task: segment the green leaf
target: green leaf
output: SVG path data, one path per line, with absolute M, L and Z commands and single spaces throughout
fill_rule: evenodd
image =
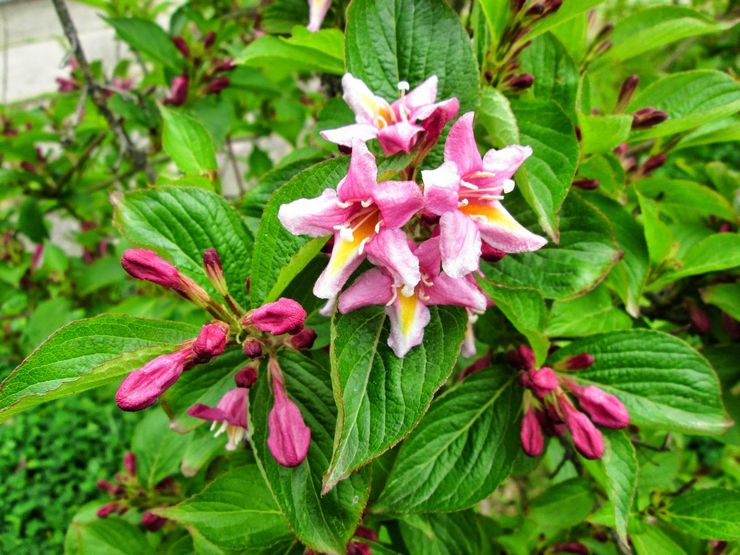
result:
M 416 555 L 457 555 L 463 553 L 481 555 L 489 555 L 493 553 L 490 530 L 486 530 L 487 519 L 471 510 L 446 514 L 408 515 L 398 520 L 401 535 L 409 553 Z
M 161 411 L 157 410 L 150 410 L 138 424 L 132 438 L 132 449 L 136 456 L 137 479 L 141 485 L 148 489 L 152 489 L 163 479 L 178 472 L 182 455 L 189 440 L 187 436 L 176 433 L 169 428 L 167 416 Z
M 345 157 L 330 160 L 311 167 L 301 172 L 274 193 L 266 206 L 255 241 L 252 265 L 250 292 L 253 303 L 257 306 L 277 299 L 295 276 L 299 274 L 319 251 L 325 242 L 326 238 L 311 239 L 304 236 L 295 236 L 282 226 L 277 217 L 280 206 L 301 198 L 314 198 L 327 188 L 334 188 L 346 173 L 349 160 Z
M 732 117 L 718 121 L 715 121 L 698 128 L 685 136 L 681 139 L 673 150 L 677 151 L 681 149 L 690 148 L 697 146 L 702 145 L 726 142 L 735 142 L 740 141 L 740 118 L 736 117 Z
M 274 500 L 257 466 L 252 464 L 236 468 L 219 476 L 207 485 L 204 490 L 174 506 L 153 510 L 156 514 L 174 521 L 186 527 L 192 536 L 197 553 L 209 553 L 255 551 L 263 553 L 278 553 L 278 545 L 290 543 L 292 537 L 283 515 Z
M 514 385 L 512 375 L 501 368 L 477 371 L 446 392 L 433 403 L 426 417 L 403 444 L 379 500 L 372 510 L 377 513 L 450 512 L 470 507 L 489 495 L 510 472 L 514 460 L 520 451 L 519 432 L 519 415 L 521 403 L 521 390 Z
M 508 145 L 519 143 L 519 131 L 517 122 L 508 99 L 499 90 L 487 86 L 482 92 L 480 104 L 476 113 L 476 123 L 482 127 L 488 135 L 487 142 L 498 149 Z
M 719 23 L 689 8 L 677 6 L 658 6 L 636 10 L 633 14 L 619 22 L 615 27 L 610 37 L 613 45 L 604 56 L 604 64 L 612 64 L 617 61 L 625 60 L 685 38 L 707 34 L 720 32 L 729 28 L 732 24 Z
M 497 0 L 480 0 L 478 3 L 483 14 L 489 31 L 491 35 L 491 47 L 495 50 L 499 43 L 506 25 L 509 20 L 511 13 L 510 4 Z
M 686 555 L 686 551 L 680 546 L 670 537 L 658 527 L 654 526 L 647 526 L 644 532 L 637 534 L 630 534 L 630 540 L 637 555 L 653 555 L 657 554 L 666 555 Z
M 619 256 L 607 222 L 602 214 L 576 194 L 571 194 L 561 213 L 561 235 L 559 247 L 548 245 L 536 252 L 511 255 L 494 264 L 482 264 L 486 280 L 492 284 L 507 289 L 533 289 L 539 291 L 543 297 L 564 300 L 584 294 L 594 288 L 606 275 L 616 262 Z M 514 216 L 526 227 L 530 228 L 534 225 L 529 214 L 514 209 Z
M 331 463 L 324 476 L 324 490 L 328 491 L 351 473 L 389 449 L 408 434 L 419 422 L 429 406 L 435 393 L 448 378 L 458 357 L 467 322 L 465 312 L 457 308 L 431 307 L 431 319 L 425 330 L 423 343 L 409 352 L 404 358 L 398 358 L 387 345 L 389 322 L 382 307 L 369 307 L 344 315 L 335 315 L 332 327 L 332 379 L 335 399 L 339 412 Z
M 178 71 L 183 64 L 182 55 L 173 44 L 169 35 L 158 25 L 152 21 L 136 18 L 106 18 L 107 22 L 116 30 L 117 35 L 133 49 L 142 53 L 154 60 L 173 70 Z
M 582 135 L 582 149 L 584 154 L 600 154 L 609 152 L 619 145 L 627 141 L 631 128 L 633 117 L 627 114 L 601 115 L 578 114 L 578 120 Z
M 268 432 L 268 414 L 272 406 L 272 395 L 266 371 L 262 371 L 252 394 L 250 426 L 256 456 L 270 487 L 292 530 L 303 544 L 322 553 L 344 553 L 346 545 L 356 529 L 369 495 L 370 472 L 366 471 L 357 472 L 325 495 L 321 493 L 321 473 L 328 465 L 332 449 L 332 435 L 336 422 L 336 410 L 334 406 L 329 372 L 315 362 L 297 353 L 284 351 L 279 360 L 285 376 L 287 393 L 298 406 L 311 433 L 311 443 L 307 457 L 298 467 L 288 468 L 280 466 L 270 454 L 266 444 Z
M 586 295 L 569 301 L 555 301 L 552 305 L 545 332 L 549 337 L 578 337 L 616 331 L 630 328 L 632 324 L 630 317 L 622 311 L 614 307 L 607 288 L 602 285 Z
M 650 285 L 652 289 L 656 289 L 674 281 L 686 277 L 735 268 L 740 265 L 740 233 L 719 233 L 710 236 L 696 243 L 687 251 L 683 257 L 676 261 L 678 269 L 661 277 Z
M 555 13 L 542 18 L 533 25 L 530 32 L 526 38 L 531 39 L 559 26 L 588 11 L 604 1 L 605 0 L 569 0 L 562 5 Z
M 521 54 L 521 70 L 535 76 L 535 80 L 528 94 L 536 99 L 554 101 L 568 116 L 571 122 L 576 122 L 576 99 L 580 74 L 574 62 L 560 41 L 551 34 L 547 33 L 536 38 Z
M 715 305 L 735 319 L 740 321 L 740 284 L 736 283 L 728 283 L 726 284 L 719 284 L 708 287 L 700 291 L 702 299 L 705 303 Z
M 43 343 L 0 384 L 0 419 L 5 419 L 28 408 L 50 400 L 69 396 L 114 381 L 159 355 L 174 351 L 179 343 L 197 335 L 197 328 L 181 323 L 141 319 L 123 315 L 102 315 L 97 317 L 74 322 L 60 329 Z
M 516 290 L 497 287 L 484 279 L 480 279 L 479 284 L 486 294 L 495 302 L 496 306 L 516 329 L 526 337 L 535 354 L 536 364 L 540 366 L 544 364 L 550 344 L 544 332 L 547 310 L 544 300 L 538 291 L 523 289 Z
M 710 70 L 694 70 L 670 75 L 653 83 L 641 92 L 635 95 L 627 111 L 632 112 L 642 107 L 649 106 L 666 112 L 669 117 L 666 121 L 652 128 L 632 133 L 630 141 L 635 142 L 679 133 L 734 114 L 740 109 L 740 85 L 730 76 L 722 72 Z
M 665 498 L 668 502 L 667 507 L 658 511 L 658 516 L 671 525 L 693 536 L 705 539 L 731 541 L 740 539 L 740 496 L 737 491 L 718 488 L 690 491 L 674 498 Z
M 551 487 L 531 503 L 528 510 L 528 518 L 544 529 L 563 529 L 572 527 L 582 522 L 593 510 L 595 501 L 591 486 L 584 480 L 580 478 L 572 478 Z
M 523 165 L 523 169 L 518 172 L 517 182 L 525 199 L 535 212 L 542 227 L 550 237 L 557 242 L 559 238 L 558 213 L 567 194 L 576 170 L 578 159 L 578 145 L 573 125 L 563 110 L 552 101 L 537 100 L 516 102 L 512 106 L 519 127 L 521 144 L 532 146 L 533 154 Z
M 188 187 L 163 187 L 151 190 L 132 192 L 122 197 L 116 207 L 116 221 L 126 239 L 135 244 L 154 249 L 172 261 L 185 274 L 192 278 L 214 296 L 217 294 L 208 280 L 202 267 L 202 257 L 205 250 L 213 246 L 219 253 L 231 295 L 241 303 L 248 305 L 244 283 L 250 272 L 250 258 L 252 247 L 252 238 L 246 229 L 238 214 L 225 199 L 214 193 L 203 189 Z
M 140 555 L 154 555 L 155 551 L 140 528 L 120 518 L 114 516 L 104 519 L 95 517 L 81 521 L 73 520 L 67 532 L 65 540 L 64 551 L 65 555 L 83 555 L 103 553 L 107 555 L 129 555 L 133 553 Z
M 77 281 L 78 293 L 82 296 L 86 296 L 105 287 L 120 283 L 124 279 L 125 273 L 118 258 L 113 256 L 106 256 L 96 260 L 86 268 Z
M 347 14 L 346 47 L 346 61 L 348 71 L 365 82 L 374 93 L 389 100 L 399 98 L 398 83 L 405 80 L 413 87 L 435 74 L 439 78 L 438 99 L 457 97 L 460 103 L 460 114 L 476 108 L 479 92 L 479 74 L 468 36 L 455 12 L 442 0 L 407 0 L 403 2 L 392 0 L 355 0 L 350 4 Z
M 634 186 L 641 196 L 651 199 L 660 211 L 669 213 L 678 221 L 685 221 L 689 215 L 701 218 L 709 216 L 714 216 L 734 222 L 738 220 L 737 212 L 727 199 L 713 189 L 691 181 L 659 177 L 653 177 L 639 180 Z
M 324 29 L 314 33 L 300 26 L 295 26 L 292 31 L 292 36 L 288 38 L 267 35 L 260 37 L 245 48 L 238 57 L 238 62 L 247 66 L 266 67 L 289 64 L 290 69 L 297 71 L 317 71 L 341 76 L 344 72 L 344 35 L 337 29 Z
M 697 352 L 682 340 L 661 332 L 645 330 L 633 330 L 605 334 L 577 340 L 553 354 L 553 363 L 582 352 L 588 352 L 595 357 L 594 365 L 571 375 L 571 379 L 579 383 L 595 385 L 619 398 L 629 410 L 631 421 L 638 426 L 698 434 L 720 434 L 727 428 L 728 422 L 721 400 L 718 378 L 709 363 Z
M 218 169 L 212 137 L 202 123 L 193 117 L 179 110 L 160 106 L 160 110 L 163 120 L 162 145 L 165 151 L 172 159 L 180 170 L 187 176 L 195 176 L 206 177 L 213 183 L 218 177 Z
M 620 199 L 624 196 L 625 182 L 625 173 L 621 162 L 613 153 L 607 153 L 600 155 L 590 156 L 579 165 L 578 173 L 578 177 L 599 180 L 599 191 L 612 199 Z M 594 194 L 589 197 L 593 202 Z M 601 206 L 600 205 L 594 201 L 597 206 Z
M 34 243 L 41 243 L 50 236 L 44 219 L 44 215 L 39 204 L 39 199 L 32 197 L 26 197 L 23 201 L 18 209 L 18 230 Z
M 635 496 L 637 485 L 638 463 L 635 449 L 626 433 L 620 430 L 603 430 L 605 447 L 604 455 L 599 461 L 583 461 L 594 474 L 596 478 L 605 490 L 609 499 L 614 516 L 615 527 L 620 538 L 625 541 L 627 534 L 627 527 Z

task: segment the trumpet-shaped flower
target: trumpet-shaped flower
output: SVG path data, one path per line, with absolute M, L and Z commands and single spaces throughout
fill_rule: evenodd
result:
M 244 438 L 247 430 L 247 399 L 248 389 L 241 387 L 236 387 L 226 392 L 214 408 L 201 403 L 193 405 L 186 413 L 191 416 L 212 422 L 211 427 L 212 431 L 218 424 L 222 424 L 216 432 L 216 437 L 226 431 L 228 439 L 226 450 L 235 450 Z
M 309 8 L 309 23 L 306 28 L 313 33 L 319 31 L 329 8 L 331 4 L 331 0 L 308 0 Z
M 501 204 L 504 194 L 513 190 L 514 182 L 510 179 L 531 152 L 531 147 L 512 145 L 500 150 L 491 149 L 481 158 L 473 132 L 473 121 L 474 113 L 470 112 L 462 116 L 452 127 L 445 144 L 443 165 L 434 170 L 423 171 L 425 210 L 440 216 L 440 245 L 444 272 L 452 277 L 461 277 L 478 269 L 482 241 L 505 254 L 538 250 L 546 243 L 545 239 L 529 231 L 518 223 Z
M 343 146 L 352 146 L 355 140 L 365 141 L 377 138 L 385 154 L 391 155 L 402 151 L 408 153 L 418 142 L 421 132 L 426 134 L 425 143 L 435 143 L 444 126 L 458 113 L 459 103 L 456 98 L 435 102 L 438 88 L 438 79 L 435 74 L 408 93 L 409 84 L 403 81 L 398 85 L 402 96 L 392 103 L 374 94 L 363 81 L 347 73 L 342 78 L 344 93 L 343 97 L 356 116 L 356 123 L 334 129 L 322 131 L 321 134 L 324 139 Z
M 339 184 L 336 191 L 327 188 L 319 197 L 312 199 L 300 199 L 280 207 L 278 216 L 283 225 L 293 234 L 304 234 L 316 237 L 334 233 L 334 244 L 328 265 L 315 284 L 313 292 L 318 298 L 331 299 L 337 295 L 352 273 L 367 255 L 373 263 L 383 265 L 393 277 L 393 284 L 402 286 L 405 294 L 411 295 L 420 278 L 418 263 L 411 251 L 404 233 L 397 230 L 422 208 L 422 195 L 414 181 L 388 181 L 377 184 L 377 169 L 375 159 L 363 142 L 354 141 L 348 174 Z
M 339 309 L 343 314 L 368 305 L 384 304 L 391 323 L 391 332 L 387 343 L 398 357 L 402 357 L 414 347 L 422 342 L 424 329 L 431 319 L 428 305 L 453 305 L 465 307 L 475 312 L 483 312 L 487 306 L 487 300 L 472 278 L 453 278 L 440 271 L 439 237 L 435 237 L 423 242 L 415 248 L 414 255 L 419 259 L 421 279 L 411 295 L 398 295 L 398 288 L 391 276 L 377 268 L 369 270 L 361 275 L 339 298 Z

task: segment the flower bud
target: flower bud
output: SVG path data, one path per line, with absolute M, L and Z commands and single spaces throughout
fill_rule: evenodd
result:
M 595 386 L 579 386 L 575 384 L 568 384 L 568 387 L 573 390 L 577 398 L 581 409 L 586 412 L 595 423 L 608 428 L 619 429 L 626 427 L 629 423 L 629 413 L 623 403 L 615 396 L 607 393 Z
M 638 75 L 630 75 L 622 83 L 618 97 L 616 107 L 616 112 L 621 112 L 628 106 L 633 94 L 637 87 L 640 79 Z
M 182 75 L 174 78 L 171 83 L 170 91 L 170 95 L 163 100 L 165 105 L 181 106 L 187 101 L 189 82 L 187 75 Z
M 589 555 L 589 551 L 587 547 L 583 544 L 575 542 L 570 542 L 566 543 L 561 543 L 555 544 L 551 546 L 552 553 L 570 553 L 578 555 Z
M 708 334 L 711 328 L 711 321 L 707 313 L 703 310 L 695 302 L 689 301 L 686 303 L 692 328 L 698 333 L 704 335 Z
M 263 353 L 263 347 L 262 342 L 254 338 L 250 338 L 245 341 L 242 346 L 244 354 L 248 357 L 254 359 L 261 357 Z
M 309 0 L 309 22 L 306 28 L 311 32 L 317 32 L 319 31 L 327 12 L 331 4 L 331 0 Z
M 228 295 L 228 288 L 226 283 L 222 265 L 219 255 L 215 248 L 209 248 L 204 251 L 203 258 L 203 264 L 206 274 L 213 285 L 220 295 L 224 296 Z
M 272 358 L 270 362 L 274 397 L 274 404 L 269 414 L 268 421 L 269 434 L 267 442 L 269 450 L 278 463 L 287 467 L 293 467 L 299 465 L 305 459 L 310 445 L 311 431 L 305 424 L 299 409 L 294 402 L 289 399 L 285 391 L 281 373 L 276 361 Z
M 172 38 L 172 41 L 175 46 L 181 53 L 185 58 L 189 58 L 190 54 L 189 48 L 187 44 L 183 38 L 178 36 Z
M 206 88 L 206 94 L 217 94 L 230 85 L 230 78 L 223 76 L 222 77 L 218 77 L 209 83 Z
M 96 514 L 99 518 L 107 518 L 111 514 L 121 509 L 117 503 L 108 503 L 97 509 Z
M 154 252 L 146 249 L 135 248 L 126 250 L 121 261 L 122 266 L 128 274 L 137 279 L 148 281 L 173 289 L 179 289 L 181 282 L 181 274 L 173 265 L 165 261 Z
M 600 182 L 598 180 L 585 178 L 587 179 L 580 179 L 573 181 L 573 186 L 583 190 L 592 190 L 596 189 L 600 186 Z
M 545 13 L 545 5 L 542 3 L 536 3 L 529 8 L 526 12 L 526 15 L 531 16 L 539 16 Z
M 618 156 L 620 157 L 624 156 L 627 152 L 629 148 L 629 147 L 628 143 L 622 143 L 613 149 L 613 153 Z
M 123 489 L 120 485 L 114 484 L 106 480 L 98 480 L 95 485 L 100 489 L 106 492 L 111 496 L 115 497 L 123 493 Z
M 216 33 L 213 31 L 209 31 L 205 36 L 203 42 L 203 44 L 205 49 L 209 49 L 214 43 L 216 38 Z
M 501 260 L 505 257 L 507 253 L 496 248 L 492 247 L 485 242 L 482 242 L 481 257 L 485 261 L 493 263 L 497 262 Z
M 234 61 L 229 59 L 219 61 L 215 64 L 214 71 L 217 72 L 229 72 L 233 70 L 237 67 Z
M 643 175 L 649 175 L 651 172 L 660 167 L 665 163 L 666 159 L 666 154 L 660 153 L 649 158 L 643 163 L 642 167 L 642 171 Z
M 476 372 L 486 368 L 491 364 L 492 360 L 492 356 L 490 352 L 484 356 L 479 358 L 467 367 L 460 373 L 459 378 L 460 380 L 464 379 L 468 376 Z
M 521 343 L 516 350 L 512 350 L 507 353 L 507 358 L 510 364 L 515 368 L 523 370 L 529 370 L 534 368 L 535 362 L 534 352 L 527 346 Z
M 565 413 L 565 423 L 572 436 L 573 442 L 577 450 L 585 457 L 593 460 L 601 458 L 604 452 L 604 443 L 602 434 L 594 425 L 588 417 L 574 408 L 566 399 L 561 404 Z
M 566 369 L 571 370 L 579 370 L 588 368 L 594 364 L 595 360 L 594 356 L 589 353 L 584 352 L 567 358 L 565 364 Z
M 139 369 L 132 372 L 123 380 L 116 393 L 116 403 L 122 410 L 131 411 L 137 411 L 151 406 L 170 387 L 176 382 L 186 367 L 193 359 L 193 349 L 189 346 L 175 352 L 157 357 Z
M 526 412 L 522 420 L 520 435 L 521 444 L 524 451 L 529 457 L 537 457 L 541 455 L 544 449 L 544 437 L 542 432 L 542 428 L 538 419 L 535 409 L 530 407 Z
M 722 324 L 724 330 L 732 341 L 735 342 L 740 340 L 740 323 L 728 314 L 723 312 L 721 316 L 721 320 Z
M 290 339 L 290 343 L 292 347 L 298 350 L 311 349 L 317 337 L 317 333 L 312 328 L 306 327 L 297 334 L 292 336 Z
M 525 73 L 516 76 L 510 80 L 508 84 L 510 88 L 516 91 L 521 91 L 525 90 L 529 88 L 533 85 L 535 79 L 533 75 Z
M 262 331 L 277 335 L 287 333 L 294 335 L 302 330 L 307 316 L 306 312 L 300 304 L 294 300 L 282 297 L 277 301 L 262 306 L 252 311 L 252 313 L 245 318 L 247 325 L 253 325 Z
M 234 379 L 236 386 L 241 388 L 250 389 L 257 380 L 257 373 L 256 369 L 250 366 L 247 366 L 235 374 Z
M 611 40 L 607 40 L 599 44 L 599 45 L 596 49 L 596 54 L 599 55 L 604 53 L 608 51 L 613 45 L 612 41 Z
M 545 11 L 543 15 L 548 15 L 554 13 L 559 10 L 562 5 L 563 0 L 545 0 Z
M 56 80 L 58 87 L 58 92 L 62 93 L 73 92 L 79 88 L 78 84 L 75 80 L 61 77 L 57 77 Z
M 141 521 L 141 526 L 146 530 L 153 532 L 155 532 L 162 528 L 166 523 L 167 519 L 159 516 L 149 511 L 147 511 L 142 514 Z
M 354 534 L 355 537 L 359 537 L 371 540 L 372 541 L 378 541 L 378 536 L 376 532 L 369 528 L 364 526 L 358 526 Z
M 136 476 L 137 469 L 136 468 L 136 464 L 137 460 L 135 455 L 132 451 L 127 451 L 124 455 L 123 459 L 123 463 L 124 467 L 131 476 Z
M 646 107 L 636 111 L 631 115 L 633 116 L 632 129 L 643 129 L 655 126 L 669 118 L 667 113 L 650 107 Z
M 194 354 L 194 363 L 199 364 L 206 363 L 214 357 L 224 353 L 228 333 L 228 329 L 225 324 L 219 322 L 205 325 L 202 327 L 193 345 L 192 350 Z
M 527 372 L 527 375 L 529 379 L 528 386 L 536 395 L 539 398 L 543 398 L 557 389 L 559 385 L 558 377 L 552 369 L 548 367 L 543 367 L 539 369 L 532 369 Z

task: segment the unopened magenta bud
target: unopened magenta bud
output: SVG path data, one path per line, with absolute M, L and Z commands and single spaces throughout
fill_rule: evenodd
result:
M 667 113 L 650 107 L 646 107 L 636 111 L 631 115 L 633 116 L 632 129 L 643 129 L 655 126 L 665 121 L 669 117 Z
M 633 94 L 637 87 L 640 79 L 638 75 L 630 75 L 622 83 L 618 97 L 616 109 L 619 113 L 628 106 Z
M 525 90 L 529 88 L 533 85 L 535 79 L 533 75 L 525 73 L 516 76 L 510 80 L 508 84 L 510 88 L 517 91 L 521 91 Z
M 108 503 L 97 509 L 96 514 L 99 518 L 107 518 L 111 514 L 121 509 L 117 503 Z
M 132 372 L 126 377 L 117 390 L 115 398 L 117 404 L 122 410 L 131 411 L 137 411 L 148 407 L 155 403 L 162 394 L 177 381 L 187 365 L 191 363 L 194 355 L 190 345 L 175 352 L 157 357 L 139 369 Z
M 523 450 L 529 457 L 537 457 L 541 455 L 544 449 L 544 438 L 541 426 L 537 416 L 536 412 L 533 408 L 529 408 L 526 412 L 522 420 L 520 434 L 520 438 Z
M 253 338 L 251 338 L 246 340 L 243 344 L 243 351 L 246 356 L 253 359 L 261 357 L 263 353 L 263 347 L 262 342 Z
M 121 261 L 122 266 L 126 272 L 134 278 L 151 282 L 173 289 L 179 289 L 181 282 L 181 276 L 179 271 L 171 264 L 165 261 L 154 252 L 146 249 L 135 248 L 126 250 Z
M 186 102 L 188 94 L 189 82 L 187 75 L 182 75 L 174 78 L 171 83 L 170 94 L 163 101 L 165 105 L 181 106 Z
M 579 370 L 588 368 L 594 364 L 595 360 L 594 356 L 589 353 L 584 352 L 567 358 L 565 364 L 566 369 L 571 370 Z
M 217 72 L 229 72 L 233 70 L 237 67 L 235 61 L 229 59 L 219 61 L 215 64 L 214 71 Z
M 311 433 L 310 429 L 306 426 L 300 411 L 296 404 L 288 398 L 282 380 L 282 374 L 275 360 L 271 358 L 270 363 L 273 387 L 274 403 L 268 417 L 268 425 L 269 433 L 267 442 L 269 450 L 278 463 L 286 467 L 293 467 L 301 464 L 307 455 L 310 443 Z
M 602 434 L 594 425 L 592 421 L 584 414 L 577 410 L 566 400 L 560 404 L 565 412 L 565 424 L 570 433 L 576 448 L 583 456 L 589 459 L 594 460 L 601 458 L 604 452 L 604 443 Z
M 168 520 L 149 511 L 147 511 L 142 514 L 141 521 L 141 525 L 144 529 L 148 531 L 155 532 L 162 528 Z
M 599 180 L 585 178 L 583 179 L 578 179 L 573 181 L 573 186 L 580 189 L 585 190 L 593 190 L 599 188 L 600 184 Z
M 206 274 L 213 285 L 220 295 L 224 296 L 229 295 L 222 264 L 218 253 L 215 248 L 209 248 L 204 251 L 203 258 L 203 264 Z
M 175 46 L 181 53 L 187 59 L 190 55 L 189 47 L 183 38 L 179 36 L 175 36 L 177 37 L 173 37 L 172 41 Z
M 642 173 L 645 175 L 649 175 L 651 172 L 665 164 L 667 158 L 665 154 L 661 153 L 648 158 L 643 164 L 642 167 Z
M 194 362 L 198 364 L 205 363 L 224 352 L 228 333 L 228 328 L 226 324 L 220 322 L 203 325 L 193 345 L 192 349 L 194 356 Z
M 254 310 L 251 314 L 246 317 L 247 323 L 253 325 L 262 331 L 277 335 L 288 333 L 292 335 L 296 334 L 302 330 L 307 316 L 306 312 L 300 304 L 294 300 L 287 298 L 281 298 L 276 301 L 262 306 Z
M 510 351 L 508 354 L 509 361 L 513 366 L 522 370 L 529 370 L 534 368 L 535 364 L 535 359 L 534 352 L 527 346 L 521 343 L 515 351 Z
M 498 262 L 504 258 L 507 253 L 491 246 L 484 242 L 483 241 L 481 251 L 481 258 L 486 261 L 493 263 Z
M 298 350 L 306 350 L 311 349 L 317 337 L 317 333 L 312 328 L 306 327 L 297 334 L 291 336 L 290 343 L 292 347 Z
M 214 43 L 216 38 L 216 33 L 213 31 L 209 31 L 205 36 L 203 41 L 204 47 L 205 49 L 209 49 Z
M 206 94 L 218 94 L 224 89 L 229 86 L 230 82 L 229 78 L 225 76 L 221 76 L 216 78 L 209 83 L 206 88 Z
M 705 311 L 697 304 L 692 301 L 687 301 L 687 307 L 692 328 L 698 333 L 704 335 L 708 334 L 711 328 L 711 320 Z
M 629 413 L 623 403 L 615 396 L 607 393 L 595 386 L 579 386 L 573 389 L 581 409 L 587 413 L 592 421 L 599 425 L 613 429 L 620 429 L 629 425 Z
M 465 368 L 460 374 L 459 379 L 464 379 L 470 375 L 483 369 L 487 368 L 491 364 L 492 360 L 492 355 L 489 353 L 474 361 L 474 362 Z
M 107 492 L 111 496 L 115 497 L 123 493 L 123 489 L 120 485 L 114 484 L 106 480 L 99 480 L 96 482 L 96 486 L 103 491 Z
M 123 459 L 123 463 L 124 467 L 128 473 L 128 474 L 132 476 L 136 476 L 137 469 L 136 466 L 136 462 L 137 462 L 135 454 L 131 451 L 127 451 L 124 455 Z
M 235 374 L 234 379 L 236 386 L 242 388 L 248 389 L 253 386 L 257 379 L 257 373 L 256 369 L 250 366 L 247 366 Z
M 556 390 L 559 386 L 559 381 L 557 376 L 551 368 L 547 367 L 543 367 L 539 369 L 532 369 L 527 372 L 528 382 L 528 387 L 534 392 L 537 397 L 541 399 Z

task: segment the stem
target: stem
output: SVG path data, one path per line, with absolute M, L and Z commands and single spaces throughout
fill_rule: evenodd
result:
M 230 136 L 226 138 L 227 153 L 228 157 L 234 171 L 238 187 L 242 196 L 246 192 L 246 188 L 242 178 L 241 174 L 235 154 Z

